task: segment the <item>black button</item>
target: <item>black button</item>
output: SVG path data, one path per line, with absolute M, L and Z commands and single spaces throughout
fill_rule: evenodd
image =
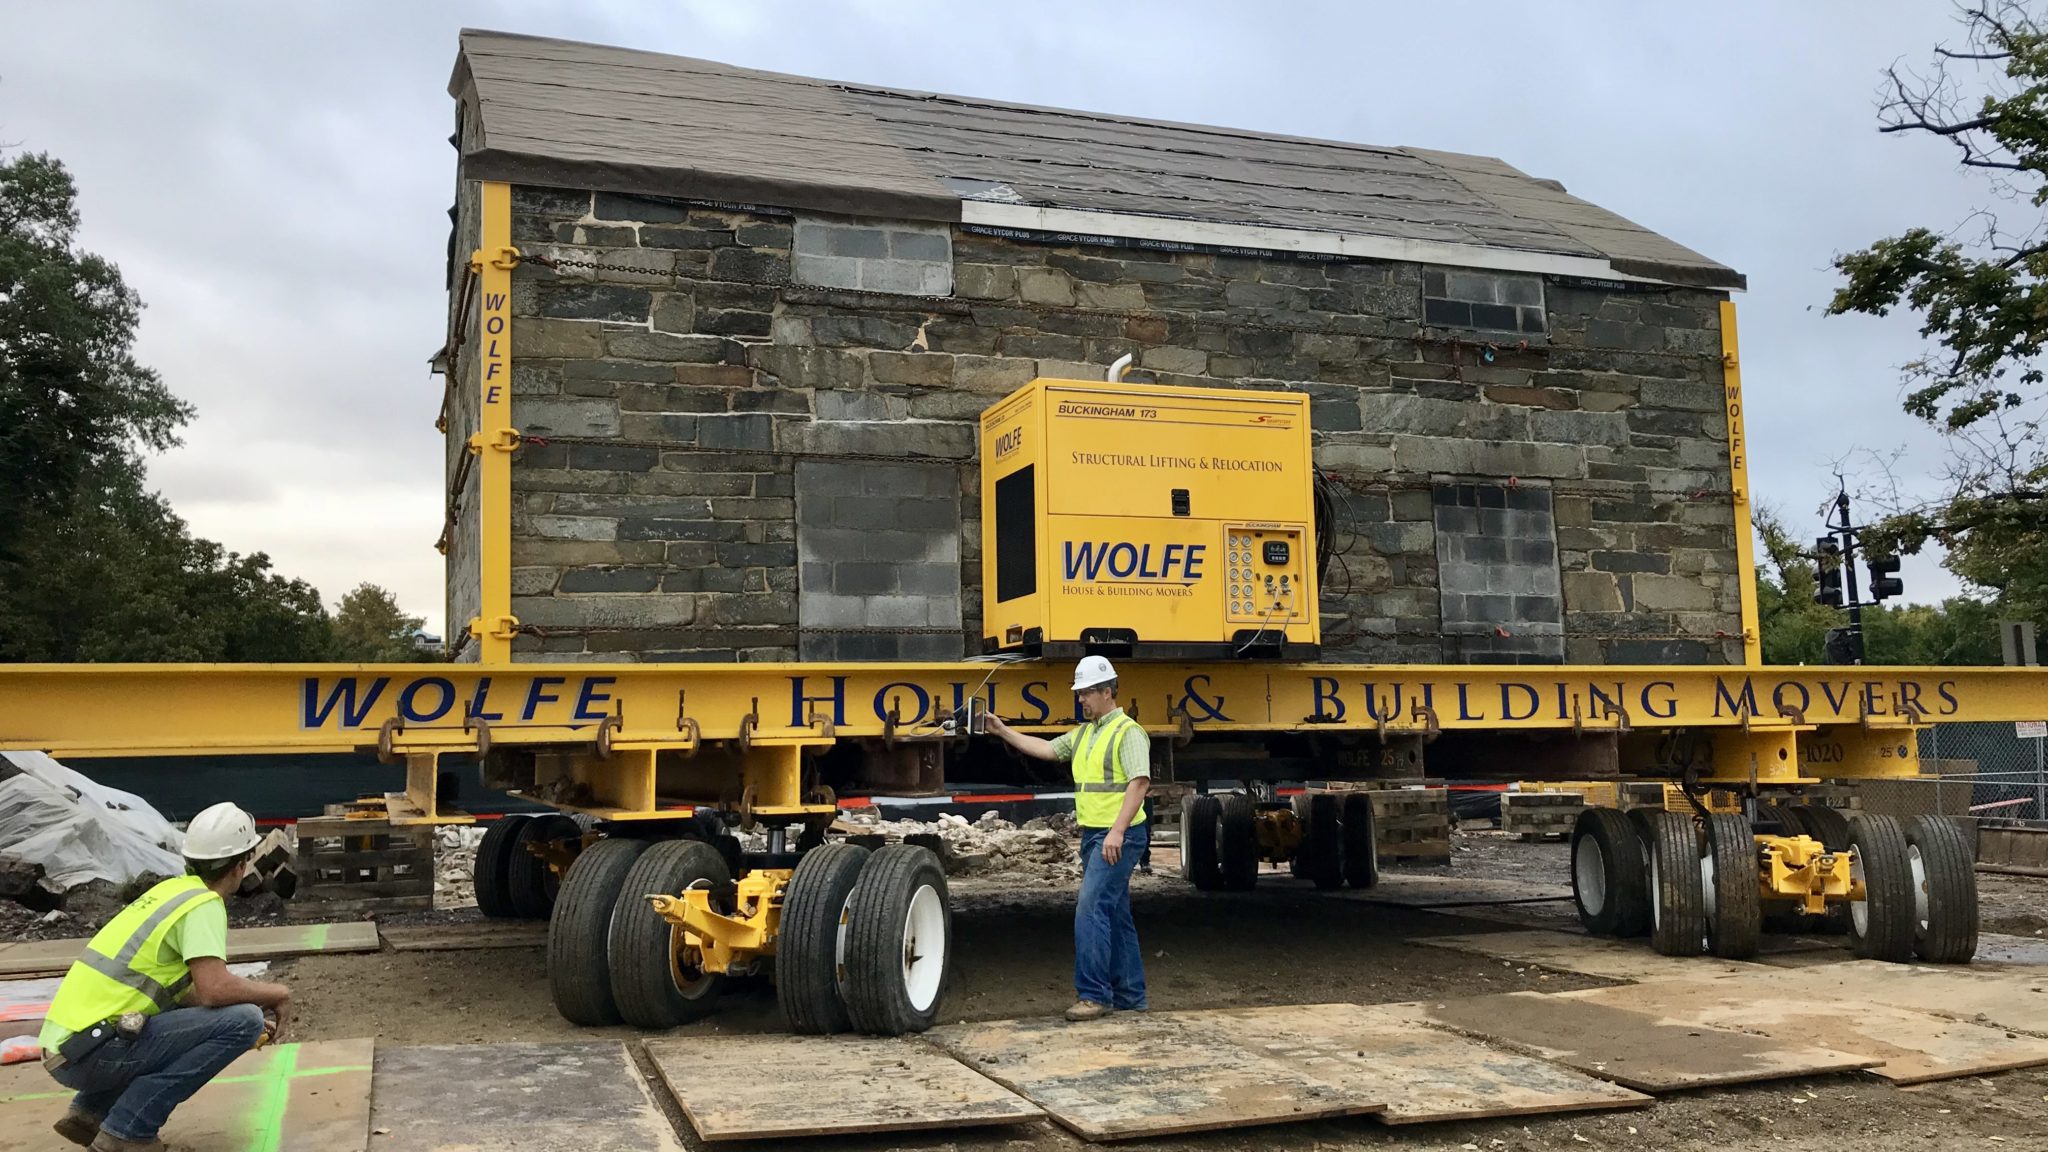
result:
M 1289 558 L 1289 547 L 1287 542 L 1282 540 L 1266 541 L 1263 546 L 1263 554 L 1264 562 L 1269 565 L 1283 565 L 1287 563 Z
M 1191 514 L 1190 493 L 1188 489 L 1171 489 L 1171 511 L 1174 516 L 1187 516 Z

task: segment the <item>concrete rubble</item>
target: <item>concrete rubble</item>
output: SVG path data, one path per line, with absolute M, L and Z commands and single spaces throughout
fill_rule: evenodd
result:
M 435 830 L 435 881 L 434 904 L 437 909 L 474 905 L 473 877 L 476 851 L 487 830 L 483 825 L 444 825 Z
M 1081 874 L 1078 852 L 1078 828 L 1070 814 L 1034 817 L 1019 827 L 990 810 L 971 821 L 959 815 L 943 814 L 932 822 L 848 819 L 844 822 L 864 833 L 884 835 L 892 840 L 937 836 L 942 863 L 950 876 L 1002 875 L 1007 879 L 1025 879 L 1050 886 L 1078 881 Z

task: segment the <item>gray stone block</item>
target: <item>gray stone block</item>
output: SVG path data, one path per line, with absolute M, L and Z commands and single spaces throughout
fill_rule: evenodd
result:
M 728 593 L 744 591 L 749 576 L 743 569 L 712 567 L 700 567 L 682 571 L 671 571 L 662 578 L 661 591 L 673 593 Z
M 588 541 L 609 541 L 620 538 L 620 523 L 615 520 L 602 518 L 542 515 L 533 517 L 529 524 L 534 535 L 545 539 Z
M 746 543 L 721 543 L 718 547 L 718 563 L 728 567 L 794 567 L 798 562 L 798 553 L 795 544 L 771 543 L 752 544 Z
M 857 289 L 861 287 L 861 260 L 806 253 L 800 250 L 794 257 L 792 278 L 795 283 L 831 288 Z
M 956 564 L 913 564 L 902 567 L 898 574 L 898 588 L 904 594 L 938 598 L 949 598 L 953 600 L 956 620 L 958 613 L 958 598 L 962 585 L 960 567 Z
M 900 260 L 951 263 L 952 257 L 949 233 L 943 229 L 916 231 L 894 228 L 888 231 L 889 255 Z
M 927 620 L 926 599 L 922 597 L 895 595 L 872 595 L 865 600 L 863 624 L 870 627 L 924 627 Z
M 559 281 L 554 283 L 535 285 L 533 289 L 534 308 L 538 316 L 549 318 L 608 321 L 630 323 L 646 323 L 653 307 L 649 289 L 624 285 Z
M 699 447 L 763 451 L 772 449 L 774 445 L 773 417 L 763 414 L 724 416 L 705 416 L 697 418 L 697 440 Z
M 863 627 L 865 623 L 864 609 L 866 602 L 865 597 L 806 591 L 799 598 L 798 620 L 801 627 L 812 628 L 850 629 Z
M 815 421 L 786 423 L 782 428 L 781 449 L 823 455 L 920 456 L 957 459 L 971 458 L 975 450 L 975 429 L 966 425 L 932 423 L 890 424 Z
M 562 572 L 558 587 L 561 593 L 652 592 L 661 584 L 661 572 L 651 568 L 579 568 Z
M 696 334 L 682 334 L 636 330 L 608 330 L 605 339 L 606 354 L 619 359 L 676 363 L 714 364 L 725 361 L 730 343 L 724 337 Z
M 515 398 L 512 417 L 523 431 L 564 436 L 617 436 L 620 431 L 620 416 L 616 403 L 609 400 L 591 399 Z
M 654 518 L 625 518 L 618 523 L 617 534 L 619 539 L 701 542 L 737 542 L 744 539 L 746 524 L 735 521 L 685 520 Z
M 700 417 L 696 415 L 664 413 L 629 413 L 624 414 L 621 422 L 622 434 L 629 439 L 639 441 L 654 441 L 675 444 L 688 444 L 697 441 Z
M 897 578 L 898 566 L 892 563 L 860 561 L 847 561 L 833 564 L 832 592 L 842 595 L 864 596 L 892 594 L 898 590 Z
M 964 652 L 964 637 L 956 635 L 946 635 L 923 633 L 897 637 L 897 660 L 922 662 L 952 661 L 960 659 Z

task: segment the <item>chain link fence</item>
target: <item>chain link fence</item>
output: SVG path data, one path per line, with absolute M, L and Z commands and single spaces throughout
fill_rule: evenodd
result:
M 1864 811 L 1904 815 L 1929 812 L 2000 819 L 2048 820 L 2048 764 L 2044 764 L 2044 739 L 2020 736 L 2012 722 L 1941 723 L 1919 732 L 1922 776 L 1912 779 L 1860 781 L 1855 789 Z

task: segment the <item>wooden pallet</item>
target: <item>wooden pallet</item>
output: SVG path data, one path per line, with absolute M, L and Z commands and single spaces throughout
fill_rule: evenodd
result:
M 1450 814 L 1447 789 L 1438 788 L 1371 791 L 1379 858 L 1383 861 L 1410 861 L 1448 865 L 1450 861 Z
M 1501 830 L 1506 833 L 1519 835 L 1525 840 L 1534 840 L 1546 837 L 1568 837 L 1586 804 L 1585 797 L 1576 792 L 1506 792 L 1501 795 Z
M 290 919 L 310 919 L 432 909 L 434 890 L 434 841 L 432 825 L 394 826 L 387 820 L 328 816 L 297 821 L 299 888 L 286 908 Z

